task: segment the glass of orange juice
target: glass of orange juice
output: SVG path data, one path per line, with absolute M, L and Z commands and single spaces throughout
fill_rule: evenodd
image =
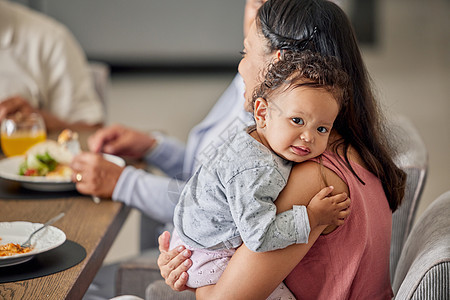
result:
M 46 138 L 46 127 L 43 119 L 39 114 L 35 113 L 25 116 L 19 113 L 4 118 L 1 123 L 1 146 L 4 154 L 9 157 L 12 156 L 25 154 L 28 149 L 36 143 L 44 141 Z

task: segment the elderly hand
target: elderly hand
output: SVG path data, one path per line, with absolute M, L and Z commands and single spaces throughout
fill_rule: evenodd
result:
M 32 107 L 25 99 L 19 96 L 14 96 L 16 97 L 11 97 L 4 100 L 4 101 L 0 102 L 0 121 L 8 115 L 14 114 L 18 112 L 22 113 L 24 115 L 28 115 L 33 112 L 37 112 L 37 110 Z
M 72 179 L 76 184 L 76 188 L 80 193 L 92 195 L 104 198 L 111 198 L 115 187 L 120 176 L 124 168 L 104 159 L 101 154 L 84 152 L 76 156 L 75 156 L 71 164 L 73 171 Z
M 122 156 L 126 156 L 136 158 L 142 158 L 149 149 L 153 146 L 156 141 L 151 135 L 118 125 L 114 125 L 99 130 L 88 139 L 88 146 L 91 151 L 96 152 L 102 152 Z
M 190 290 L 192 291 L 195 289 L 188 288 L 186 285 L 188 278 L 187 271 L 193 263 L 189 258 L 191 256 L 191 252 L 183 246 L 179 246 L 169 251 L 170 237 L 170 232 L 165 231 L 158 238 L 160 254 L 157 261 L 162 276 L 165 280 L 166 284 L 170 286 L 173 290 L 178 291 Z

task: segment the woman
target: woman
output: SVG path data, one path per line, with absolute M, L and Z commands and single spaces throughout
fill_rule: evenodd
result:
M 245 82 L 247 91 L 252 90 L 264 65 L 275 59 L 282 59 L 284 51 L 298 51 L 307 50 L 337 57 L 351 78 L 354 92 L 346 109 L 340 112 L 334 124 L 327 151 L 320 160 L 303 163 L 293 168 L 287 185 L 276 202 L 279 213 L 297 205 L 305 205 L 324 185 L 334 185 L 336 193 L 347 192 L 352 200 L 352 212 L 342 227 L 323 227 L 311 233 L 309 245 L 292 245 L 284 249 L 265 253 L 253 253 L 244 245 L 238 249 L 217 284 L 197 289 L 196 298 L 229 299 L 264 299 L 283 280 L 296 296 L 305 299 L 391 299 L 392 293 L 389 281 L 389 251 L 391 228 L 391 211 L 395 210 L 403 197 L 405 180 L 405 174 L 392 163 L 392 154 L 385 139 L 382 120 L 370 87 L 368 75 L 361 57 L 352 28 L 344 12 L 332 2 L 317 0 L 270 0 L 259 10 L 256 21 L 244 43 L 244 56 L 238 69 Z M 190 264 L 187 250 L 177 249 L 168 252 L 167 246 L 169 234 L 165 233 L 160 238 L 161 255 L 158 262 L 161 272 L 167 283 L 177 290 L 182 290 L 187 277 L 185 271 Z

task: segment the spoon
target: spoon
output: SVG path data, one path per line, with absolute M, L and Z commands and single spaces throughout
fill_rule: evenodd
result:
M 48 221 L 39 228 L 33 232 L 25 242 L 20 245 L 23 248 L 27 248 L 31 246 L 31 238 L 38 232 L 48 226 L 52 224 L 64 216 L 65 214 L 66 213 L 62 212 Z

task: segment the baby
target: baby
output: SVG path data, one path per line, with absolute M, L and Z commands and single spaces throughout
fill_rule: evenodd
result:
M 308 206 L 294 206 L 289 210 L 278 214 L 274 202 L 287 182 L 293 163 L 300 163 L 321 155 L 327 148 L 329 135 L 335 119 L 348 96 L 348 76 L 340 69 L 336 60 L 306 51 L 301 53 L 285 52 L 282 58 L 269 66 L 262 84 L 255 89 L 252 97 L 255 125 L 235 134 L 217 150 L 214 159 L 200 166 L 185 186 L 175 210 L 174 221 L 175 228 L 171 242 L 171 249 L 183 243 L 192 253 L 192 266 L 188 271 L 189 277 L 187 286 L 195 288 L 216 283 L 237 247 L 244 243 L 250 250 L 260 252 L 284 248 L 295 243 L 307 243 L 310 231 L 317 226 L 330 224 L 341 225 L 348 213 L 345 193 L 339 196 L 338 201 L 332 201 L 327 195 L 332 191 L 332 187 L 325 188 L 312 199 Z M 280 285 L 268 299 L 295 299 L 285 286 Z

